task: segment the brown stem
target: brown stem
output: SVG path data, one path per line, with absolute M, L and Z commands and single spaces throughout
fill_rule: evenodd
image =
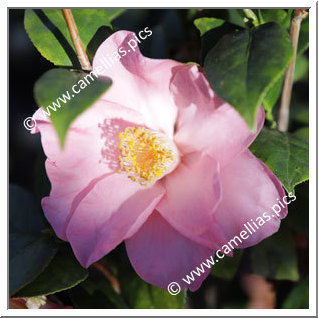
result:
M 92 67 L 90 63 L 82 42 L 80 38 L 76 24 L 70 9 L 62 9 L 63 14 L 73 43 L 76 50 L 77 56 L 83 70 L 92 70 Z
M 296 59 L 299 34 L 301 23 L 303 19 L 308 13 L 308 9 L 295 9 L 291 21 L 290 30 L 290 34 L 293 46 L 293 56 L 285 74 L 285 78 L 284 83 L 281 100 L 278 123 L 278 129 L 281 131 L 286 132 L 288 128 L 289 118 L 289 113 L 293 82 L 293 78 L 295 66 Z
M 120 292 L 120 286 L 119 282 L 115 276 L 113 276 L 109 269 L 104 265 L 98 262 L 96 262 L 92 264 L 92 268 L 93 267 L 101 273 L 110 283 L 115 291 L 119 294 Z

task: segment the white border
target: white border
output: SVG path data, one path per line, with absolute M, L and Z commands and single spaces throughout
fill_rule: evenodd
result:
M 19 310 L 7 309 L 7 288 L 6 284 L 7 278 L 7 264 L 4 260 L 7 253 L 7 223 L 6 212 L 8 203 L 7 198 L 7 180 L 2 177 L 1 184 L 1 192 L 2 202 L 6 202 L 6 207 L 2 208 L 1 237 L 2 250 L 1 277 L 0 315 L 9 316 L 112 316 L 126 315 L 131 316 L 164 316 L 168 315 L 181 316 L 206 316 L 210 315 L 227 316 L 265 316 L 269 315 L 286 316 L 316 316 L 316 190 L 316 5 L 315 1 L 265 1 L 247 0 L 238 2 L 225 0 L 214 2 L 210 0 L 203 0 L 175 2 L 164 0 L 156 3 L 148 1 L 117 0 L 110 2 L 91 0 L 85 3 L 72 0 L 57 0 L 53 2 L 44 2 L 39 0 L 24 2 L 20 0 L 5 1 L 5 7 L 1 6 L 1 40 L 7 39 L 7 7 L 43 7 L 50 5 L 61 7 L 78 7 L 80 3 L 90 7 L 105 7 L 106 5 L 115 7 L 161 7 L 165 8 L 174 7 L 193 7 L 197 8 L 204 7 L 243 7 L 247 8 L 260 7 L 297 7 L 301 8 L 310 7 L 310 52 L 309 56 L 310 66 L 309 78 L 310 88 L 310 165 L 310 223 L 309 227 L 310 245 L 310 256 L 309 260 L 310 276 L 309 294 L 310 302 L 310 309 L 306 310 L 298 309 L 274 309 L 270 310 L 260 309 L 237 309 L 233 310 L 225 309 L 182 309 L 178 310 L 168 309 L 137 309 L 133 310 L 117 309 L 102 309 L 44 310 Z M 8 115 L 7 110 L 8 96 L 0 108 L 2 123 L 0 127 L 2 149 L 7 149 L 7 121 Z M 3 48 L 1 52 L 2 67 L 1 96 L 7 96 L 8 87 L 7 76 L 4 65 L 7 60 L 7 51 Z M 7 176 L 7 158 L 3 153 L 1 157 L 2 176 Z

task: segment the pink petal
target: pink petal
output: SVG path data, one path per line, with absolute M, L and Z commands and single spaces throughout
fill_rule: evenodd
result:
M 37 131 L 41 131 L 42 146 L 47 157 L 46 166 L 47 174 L 51 183 L 51 189 L 50 196 L 42 199 L 42 206 L 45 214 L 48 220 L 51 224 L 59 237 L 65 240 L 65 229 L 72 203 L 76 195 L 88 187 L 90 183 L 108 173 L 112 173 L 118 169 L 118 132 L 128 126 L 138 125 L 121 119 L 127 117 L 137 122 L 141 123 L 141 119 L 139 115 L 131 110 L 120 106 L 102 101 L 98 102 L 77 118 L 67 134 L 64 149 L 61 150 L 59 141 L 57 135 L 53 126 L 49 120 L 41 118 L 41 110 L 38 110 L 34 116 L 37 121 Z
M 202 113 L 189 111 L 187 120 L 176 134 L 175 141 L 184 154 L 195 151 L 205 150 L 211 156 L 220 162 L 223 167 L 243 151 L 246 150 L 256 137 L 264 124 L 264 111 L 260 106 L 257 117 L 258 124 L 256 133 L 252 134 L 244 120 L 233 107 L 227 104 L 223 104 L 208 116 Z
M 179 109 L 178 118 L 184 116 L 184 112 L 187 108 L 192 106 L 198 111 L 206 114 L 207 115 L 217 108 L 220 104 L 224 104 L 220 100 L 215 94 L 212 90 L 209 83 L 199 67 L 196 65 L 181 65 L 174 68 L 173 71 L 173 76 L 170 83 L 170 89 L 173 94 L 175 102 Z
M 139 276 L 146 281 L 161 288 L 166 289 L 171 282 L 177 282 L 182 289 L 188 288 L 193 291 L 197 290 L 201 285 L 203 281 L 210 273 L 210 269 L 207 269 L 200 277 L 194 276 L 195 280 L 190 285 L 182 280 L 194 270 L 204 261 L 212 255 L 213 251 L 188 239 L 175 230 L 168 222 L 164 220 L 159 213 L 154 212 L 134 236 L 125 241 L 127 252 L 132 265 Z
M 123 31 L 118 31 L 105 40 L 98 49 L 95 55 L 93 63 L 93 70 L 100 75 L 110 77 L 113 83 L 110 89 L 104 94 L 103 99 L 120 104 L 140 112 L 144 115 L 146 125 L 152 129 L 162 131 L 171 136 L 173 135 L 173 129 L 177 111 L 170 93 L 169 86 L 170 79 L 172 75 L 172 68 L 181 64 L 171 60 L 161 60 L 146 58 L 140 52 L 137 45 L 133 50 L 128 43 L 133 44 L 136 40 L 133 32 Z M 115 62 L 110 62 L 117 51 L 120 55 L 120 59 Z M 126 54 L 122 53 L 124 49 Z
M 180 66 L 174 69 L 175 73 L 170 84 L 170 88 L 177 106 L 178 106 L 178 116 L 176 125 L 177 129 L 175 136 L 175 141 L 182 153 L 189 153 L 195 151 L 206 151 L 214 158 L 220 162 L 221 166 L 225 165 L 233 158 L 248 147 L 256 137 L 264 124 L 264 111 L 260 106 L 257 116 L 257 131 L 253 134 L 249 129 L 244 120 L 234 108 L 227 104 L 222 103 L 212 90 L 203 74 L 199 70 L 197 66 Z
M 217 162 L 212 158 L 206 154 L 194 153 L 183 157 L 181 162 L 174 172 L 168 175 L 163 180 L 166 190 L 166 194 L 157 207 L 160 214 L 179 232 L 186 237 L 200 244 L 213 248 L 216 238 L 217 233 L 211 232 L 212 222 L 212 215 L 214 211 L 219 203 L 221 196 L 221 191 L 218 178 L 219 172 Z
M 131 180 L 124 174 L 113 174 L 96 183 L 91 191 L 72 209 L 72 214 L 66 232 L 67 238 L 70 243 L 77 258 L 82 265 L 86 267 L 101 258 L 124 240 L 134 234 L 145 221 L 152 212 L 164 193 L 164 188 L 158 183 L 150 187 L 146 188 Z
M 227 239 L 224 243 L 231 239 L 235 236 L 239 236 L 242 230 L 249 231 L 243 226 L 248 222 L 256 229 L 255 233 L 251 229 L 252 234 L 247 238 L 242 240 L 241 248 L 249 247 L 258 243 L 265 238 L 278 231 L 280 224 L 280 218 L 284 218 L 287 214 L 287 208 L 282 210 L 278 218 L 271 209 L 273 205 L 277 203 L 277 199 L 281 199 L 286 195 L 280 182 L 270 170 L 248 150 L 240 154 L 234 161 L 221 171 L 220 177 L 222 186 L 222 194 L 223 198 L 214 215 L 214 223 L 213 231 L 219 230 L 223 231 Z M 257 229 L 252 223 L 251 219 L 258 225 L 264 222 L 260 219 L 256 219 L 261 216 L 265 223 Z M 265 211 L 271 218 L 267 221 L 263 214 Z
M 51 182 L 51 189 L 50 196 L 42 198 L 42 208 L 47 219 L 53 228 L 58 237 L 67 241 L 66 230 L 72 211 L 73 206 L 77 206 L 80 201 L 89 193 L 94 185 L 108 175 L 114 174 L 113 172 L 104 174 L 94 179 L 88 184 L 83 187 L 82 184 L 82 180 L 70 173 L 69 176 L 65 173 L 57 170 L 47 159 L 46 164 L 46 170 Z

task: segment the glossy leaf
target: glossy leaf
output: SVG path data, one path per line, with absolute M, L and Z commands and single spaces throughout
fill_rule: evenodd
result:
M 61 246 L 59 250 L 51 262 L 39 276 L 15 295 L 15 297 L 30 297 L 42 295 L 47 295 L 51 294 L 67 289 L 71 288 L 78 284 L 87 278 L 89 272 L 79 264 L 75 257 L 71 248 L 67 246 Z
M 195 20 L 194 19 L 194 24 L 200 32 L 201 37 L 202 36 L 208 31 L 217 27 L 221 26 L 225 21 L 221 19 L 204 17 L 205 18 L 199 18 Z
M 283 27 L 275 23 L 267 23 L 255 28 L 225 35 L 208 53 L 204 62 L 204 67 L 208 78 L 212 87 L 221 98 L 229 103 L 237 109 L 246 121 L 250 128 L 254 130 L 256 112 L 267 92 L 270 88 L 282 75 L 289 63 L 292 57 L 292 45 L 289 35 Z
M 50 113 L 52 122 L 58 134 L 62 147 L 64 143 L 67 131 L 74 119 L 94 103 L 110 86 L 110 81 L 98 79 L 93 75 L 82 72 L 73 72 L 63 69 L 52 69 L 45 73 L 36 83 L 34 89 L 35 98 L 39 107 L 43 106 L 45 112 Z M 75 91 L 71 88 L 76 84 Z
M 228 9 L 224 11 L 228 12 L 227 13 L 226 21 L 232 24 L 234 24 L 240 27 L 244 28 L 245 26 L 245 24 L 244 19 L 245 15 L 242 9 Z
M 272 114 L 272 110 L 275 105 L 279 99 L 281 95 L 282 90 L 284 81 L 284 76 L 282 75 L 272 86 L 267 92 L 262 102 L 262 106 L 263 106 L 266 112 L 266 119 L 270 119 L 271 120 L 273 119 Z
M 276 22 L 282 24 L 285 22 L 288 17 L 288 13 L 286 10 L 280 9 L 259 9 L 258 12 L 260 19 L 263 22 L 261 23 Z
M 51 239 L 42 233 L 48 226 L 40 210 L 34 201 L 33 197 L 27 192 L 20 187 L 16 186 L 10 186 L 9 203 L 9 289 L 10 296 L 37 277 L 45 268 L 53 258 L 57 250 L 57 244 Z
M 278 101 L 281 95 L 284 81 L 284 75 L 282 75 L 276 83 L 274 83 L 267 93 L 263 100 L 262 104 L 267 114 L 266 118 L 268 119 L 272 119 L 272 117 L 271 113 L 273 108 Z M 295 66 L 295 70 L 293 80 L 295 82 L 306 79 L 308 76 L 308 60 L 305 56 L 301 55 L 302 56 L 298 56 L 296 62 Z
M 299 279 L 297 259 L 297 255 L 293 239 L 292 232 L 282 226 L 281 227 L 278 232 L 269 238 L 265 239 L 259 244 L 250 250 L 251 265 L 254 273 L 264 276 L 271 279 L 296 281 Z
M 201 39 L 201 53 L 200 58 L 203 65 L 204 62 L 206 57 L 209 52 L 218 42 L 224 35 L 234 32 L 241 29 L 239 27 L 233 24 L 226 22 L 217 27 L 212 28 L 204 33 Z
M 76 68 L 80 67 L 72 41 L 63 15 L 61 9 L 26 9 L 25 14 L 24 25 L 29 37 L 34 45 L 41 54 L 55 65 L 66 66 L 72 66 Z M 116 17 L 123 12 L 123 9 L 112 9 L 108 10 L 100 9 L 72 9 L 72 13 L 78 29 L 80 37 L 83 43 L 85 50 L 94 39 L 97 32 L 100 28 L 111 27 L 111 21 Z
M 282 75 L 276 83 L 274 83 L 267 93 L 263 100 L 262 105 L 264 108 L 266 112 L 266 119 L 273 121 L 272 110 L 275 105 L 278 101 L 281 95 L 283 87 L 284 79 L 284 75 Z M 308 59 L 303 55 L 297 57 L 293 81 L 295 82 L 306 79 L 308 76 Z
M 254 154 L 257 157 L 265 163 L 281 181 L 288 192 L 294 192 L 294 186 L 309 179 L 309 144 L 305 140 L 290 133 L 283 133 L 265 128 L 263 129 L 257 138 L 253 143 L 250 149 Z

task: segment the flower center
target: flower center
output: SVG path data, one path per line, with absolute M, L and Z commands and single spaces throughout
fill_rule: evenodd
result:
M 121 155 L 118 157 L 120 165 L 118 173 L 125 172 L 132 181 L 137 182 L 142 185 L 148 185 L 153 183 L 167 174 L 174 170 L 179 162 L 179 153 L 173 141 L 160 132 L 152 131 L 143 127 L 128 127 L 119 133 L 119 148 Z

